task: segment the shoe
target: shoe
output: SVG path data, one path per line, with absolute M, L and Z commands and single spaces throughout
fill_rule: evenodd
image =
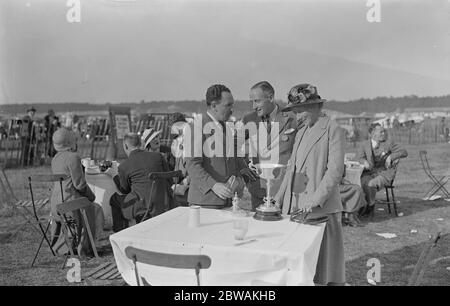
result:
M 349 224 L 348 225 L 349 220 L 347 216 L 347 213 L 346 213 L 342 215 L 342 226 L 348 226 Z
M 349 213 L 348 220 L 348 225 L 351 227 L 362 227 L 363 225 L 355 215 L 356 214 L 351 213 L 350 215 Z

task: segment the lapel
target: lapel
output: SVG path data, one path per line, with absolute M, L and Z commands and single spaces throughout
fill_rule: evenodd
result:
M 308 142 L 306 144 L 305 148 L 305 153 L 301 155 L 301 159 L 299 163 L 301 168 L 302 167 L 314 145 L 319 141 L 321 137 L 325 134 L 327 126 L 329 121 L 329 117 L 323 116 L 324 117 L 320 117 L 316 124 L 313 127 L 307 140 Z M 303 129 L 303 133 L 305 133 L 306 129 L 306 125 Z M 302 141 L 300 139 L 299 143 Z M 292 151 L 295 152 L 297 151 Z
M 272 147 L 272 145 L 279 143 L 280 138 L 284 132 L 286 128 L 292 119 L 288 116 L 281 112 L 281 108 L 282 107 L 278 106 L 278 110 L 276 114 L 275 119 L 273 122 L 277 122 L 279 125 L 279 130 L 278 135 L 276 135 L 274 139 L 271 139 L 271 134 L 268 135 L 268 149 L 270 150 Z
M 366 143 L 368 143 L 367 144 L 365 148 L 366 152 L 367 160 L 371 169 L 374 165 L 373 152 L 372 146 L 372 142 L 370 138 L 369 139 Z

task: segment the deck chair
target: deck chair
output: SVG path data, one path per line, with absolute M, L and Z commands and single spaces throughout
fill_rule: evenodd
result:
M 424 273 L 432 256 L 436 249 L 438 242 L 442 237 L 440 232 L 439 232 L 428 241 L 420 256 L 418 261 L 415 266 L 412 274 L 408 282 L 408 286 L 419 286 Z
M 79 212 L 81 215 L 85 229 L 86 229 L 88 236 L 94 255 L 97 259 L 99 258 L 90 226 L 88 220 L 85 209 L 92 204 L 86 197 L 82 197 L 69 201 L 63 202 L 57 205 L 57 211 L 59 216 L 61 216 L 61 222 L 62 224 L 61 229 L 64 236 L 65 243 L 69 250 L 69 252 L 66 257 L 66 261 L 70 253 L 71 256 L 75 256 L 73 251 L 74 247 L 80 240 L 81 228 L 74 231 L 71 228 L 70 223 L 66 215 L 67 213 L 72 212 Z M 69 231 L 71 233 L 72 241 L 70 243 Z
M 153 193 L 155 190 L 155 186 L 158 181 L 163 180 L 178 179 L 182 177 L 182 173 L 181 169 L 176 171 L 162 172 L 153 172 L 149 174 L 149 179 L 151 182 L 149 201 L 153 198 Z M 152 206 L 151 203 L 147 203 L 147 208 L 145 213 L 142 218 L 139 218 L 141 222 L 145 220 L 149 215 L 149 211 Z M 170 210 L 173 207 L 169 207 Z
M 137 262 L 150 265 L 164 267 L 179 269 L 191 269 L 195 270 L 197 285 L 200 286 L 200 278 L 199 274 L 201 269 L 208 269 L 211 265 L 211 257 L 204 255 L 183 255 L 163 253 L 143 250 L 129 246 L 125 250 L 126 256 L 133 261 L 137 286 L 141 286 L 141 282 L 145 286 L 151 286 L 144 278 L 140 277 L 137 266 Z
M 64 174 L 51 174 L 49 175 L 36 175 L 28 177 L 29 190 L 30 192 L 33 215 L 38 225 L 39 230 L 42 234 L 42 238 L 39 245 L 32 262 L 31 266 L 32 268 L 37 258 L 42 246 L 43 242 L 45 241 L 49 247 L 53 255 L 56 256 L 52 247 L 52 242 L 51 244 L 47 237 L 47 233 L 50 227 L 51 223 L 51 218 L 49 214 L 46 218 L 39 217 L 39 211 L 43 208 L 45 204 L 41 206 L 41 201 L 35 201 L 35 197 L 33 189 L 33 182 L 38 183 L 52 183 L 59 182 L 59 185 L 61 194 L 62 202 L 64 202 L 64 196 L 62 182 L 66 180 L 68 176 Z M 45 231 L 42 226 L 43 221 L 47 223 Z
M 423 168 L 426 174 L 432 181 L 434 183 L 431 189 L 425 194 L 424 198 L 428 198 L 434 195 L 435 195 L 440 189 L 445 196 L 445 197 L 450 198 L 450 194 L 445 187 L 445 184 L 450 180 L 450 176 L 449 175 L 443 176 L 436 176 L 433 174 L 427 158 L 427 151 L 422 151 L 419 152 L 419 154 L 420 160 Z

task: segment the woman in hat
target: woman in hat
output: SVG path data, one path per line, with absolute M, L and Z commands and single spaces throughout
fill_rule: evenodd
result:
M 61 128 L 54 132 L 52 139 L 54 147 L 57 152 L 52 161 L 51 165 L 53 174 L 64 174 L 70 177 L 63 182 L 63 191 L 64 201 L 72 200 L 82 197 L 87 197 L 92 203 L 95 199 L 95 195 L 86 183 L 84 171 L 80 158 L 77 153 L 77 138 L 75 133 L 65 128 Z M 54 243 L 53 247 L 56 252 L 64 254 L 69 251 L 65 245 L 63 235 L 59 235 L 61 231 L 61 226 L 57 212 L 57 205 L 61 203 L 61 190 L 58 181 L 53 188 L 51 199 L 51 212 L 52 218 L 57 222 L 52 222 L 52 235 Z M 94 239 L 99 236 L 103 228 L 103 222 L 104 218 L 102 209 L 99 204 L 93 203 L 86 211 L 90 228 L 93 235 Z M 78 255 L 92 255 L 92 251 L 86 230 L 82 230 L 80 242 L 77 248 Z M 84 226 L 79 213 L 69 215 L 74 219 L 79 230 Z M 57 235 L 59 239 L 55 242 Z
M 309 84 L 300 84 L 292 88 L 288 95 L 288 104 L 282 111 L 293 111 L 302 124 L 297 133 L 291 156 L 287 166 L 285 177 L 275 198 L 278 204 L 282 206 L 283 214 L 299 213 L 306 217 L 306 222 L 326 222 L 325 232 L 322 241 L 314 279 L 315 284 L 330 285 L 345 285 L 345 272 L 343 238 L 341 220 L 342 205 L 339 193 L 339 186 L 344 170 L 344 134 L 342 129 L 333 121 L 321 112 L 324 101 L 318 94 L 316 87 Z
M 152 128 L 150 128 L 145 130 L 144 131 L 141 138 L 141 139 L 144 149 L 150 152 L 160 152 L 161 143 L 160 136 L 161 130 L 156 130 Z

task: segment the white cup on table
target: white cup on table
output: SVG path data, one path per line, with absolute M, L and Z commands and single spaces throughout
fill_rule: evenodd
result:
M 189 208 L 189 214 L 188 227 L 192 228 L 199 227 L 200 225 L 200 211 L 201 207 L 197 205 L 191 205 Z
M 249 222 L 248 218 L 242 217 L 238 217 L 233 220 L 233 228 L 234 238 L 237 240 L 244 240 L 246 233 L 247 235 L 248 230 L 248 226 Z

